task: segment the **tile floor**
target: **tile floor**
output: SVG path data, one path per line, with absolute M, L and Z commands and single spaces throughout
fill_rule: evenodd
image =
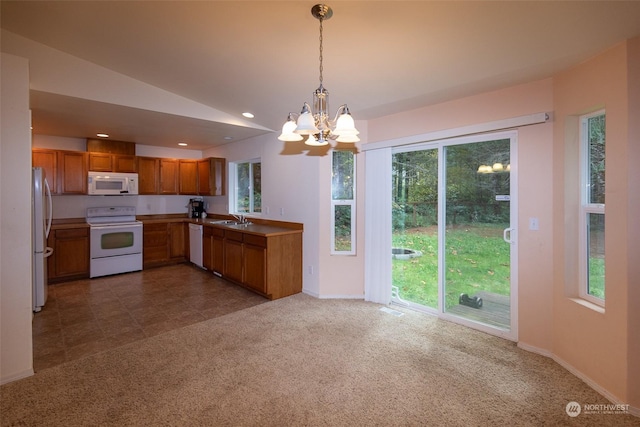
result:
M 137 272 L 50 285 L 47 303 L 41 312 L 34 314 L 33 325 L 34 367 L 35 372 L 69 361 L 185 326 L 263 303 L 269 300 L 245 289 L 214 276 L 189 264 L 180 264 Z

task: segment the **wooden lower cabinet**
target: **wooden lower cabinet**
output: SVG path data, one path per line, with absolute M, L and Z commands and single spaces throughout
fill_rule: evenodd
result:
M 170 260 L 180 262 L 188 259 L 188 225 L 183 222 L 173 222 L 168 224 L 169 242 L 169 256 Z
M 224 249 L 224 259 L 223 276 L 233 281 L 241 283 L 243 282 L 243 245 L 242 241 L 243 233 L 233 231 L 225 230 Z
M 213 271 L 213 227 L 203 227 L 203 239 L 202 243 L 203 247 L 202 249 L 203 257 L 203 266 L 206 270 Z
M 224 267 L 224 231 L 218 228 L 205 226 L 203 229 L 203 267 L 207 270 L 214 272 L 218 275 L 222 275 Z
M 211 263 L 212 267 L 211 270 L 215 273 L 222 275 L 224 268 L 224 230 L 217 228 L 213 228 L 212 235 L 212 246 Z M 204 228 L 210 228 L 209 226 Z
M 272 235 L 259 235 L 233 230 L 213 228 L 204 244 L 208 246 L 207 251 L 210 261 L 204 261 L 212 267 L 205 267 L 221 274 L 224 278 L 248 288 L 270 299 L 280 298 L 302 292 L 302 232 Z M 214 231 L 225 237 L 215 236 Z M 221 270 L 216 269 L 220 266 L 216 263 L 221 263 Z
M 254 290 L 265 294 L 267 293 L 266 274 L 266 270 L 267 252 L 266 247 L 256 246 L 249 244 L 244 244 L 243 262 L 244 284 Z
M 143 268 L 147 268 L 165 264 L 169 262 L 168 247 L 168 242 L 167 223 L 151 223 L 153 224 L 143 223 Z
M 183 222 L 160 222 L 156 223 L 143 223 L 143 268 L 147 268 L 187 261 L 187 249 L 188 245 L 187 224 Z
M 83 226 L 82 228 L 60 229 L 55 229 L 51 231 L 47 243 L 53 250 L 52 255 L 47 258 L 47 273 L 49 283 L 53 283 L 76 279 L 89 278 L 89 257 L 90 251 L 89 228 Z

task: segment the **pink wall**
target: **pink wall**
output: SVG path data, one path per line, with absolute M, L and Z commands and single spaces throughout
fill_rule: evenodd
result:
M 640 224 L 638 220 L 640 211 L 640 148 L 640 87 L 640 37 L 629 41 L 628 46 L 629 119 L 628 160 L 630 166 L 628 170 L 628 181 L 629 185 L 627 215 L 631 219 L 628 224 L 628 236 L 637 236 L 627 240 L 628 273 L 629 281 L 627 303 L 628 325 L 627 341 L 628 345 L 628 401 L 635 407 L 640 409 L 640 311 L 637 306 L 640 301 L 640 264 L 639 260 L 640 248 Z
M 628 236 L 640 236 L 640 222 L 634 221 L 640 211 L 640 122 L 631 118 L 640 116 L 640 37 L 614 48 L 585 63 L 545 80 L 422 108 L 369 121 L 367 143 L 383 141 L 547 111 L 554 113 L 552 123 L 518 128 L 519 190 L 518 259 L 519 343 L 521 347 L 551 356 L 609 398 L 619 403 L 628 403 L 633 408 L 640 408 L 640 364 L 631 362 L 640 360 L 640 310 L 630 308 L 640 300 L 640 262 L 632 257 L 640 252 L 640 239 Z M 578 270 L 577 263 L 578 143 L 578 115 L 607 108 L 607 165 L 615 165 L 607 170 L 606 254 L 607 288 L 605 309 L 583 303 L 577 297 Z M 540 231 L 527 230 L 529 217 L 539 218 Z
M 629 153 L 627 77 L 627 55 L 626 44 L 621 44 L 591 60 L 554 77 L 554 110 L 556 119 L 554 129 L 554 241 L 553 352 L 556 359 L 577 370 L 600 391 L 622 402 L 629 402 L 627 389 L 629 377 L 628 341 L 629 333 L 627 299 L 629 295 L 628 242 L 629 212 L 628 208 L 629 188 L 628 171 L 630 166 Z M 578 299 L 577 232 L 576 222 L 579 200 L 578 161 L 577 157 L 578 143 L 577 135 L 578 115 L 606 108 L 607 129 L 606 222 L 606 306 L 604 310 Z
M 388 116 L 368 121 L 368 142 L 383 141 L 435 131 L 449 129 L 547 111 L 551 111 L 552 105 L 552 98 L 550 80 L 542 80 L 509 88 L 460 99 Z

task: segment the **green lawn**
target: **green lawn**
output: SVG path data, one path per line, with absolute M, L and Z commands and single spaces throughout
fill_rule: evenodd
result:
M 446 230 L 447 250 L 445 257 L 446 281 L 446 308 L 458 304 L 459 295 L 464 292 L 471 296 L 480 290 L 509 296 L 509 276 L 510 272 L 509 261 L 509 245 L 503 241 L 502 232 L 504 225 L 484 224 L 465 226 L 457 226 Z M 407 248 L 421 251 L 423 256 L 407 260 L 393 260 L 393 284 L 399 288 L 402 299 L 435 308 L 437 307 L 438 289 L 437 279 L 438 269 L 438 249 L 437 232 L 435 228 L 411 229 L 404 233 L 394 233 L 392 239 L 393 248 Z
M 589 264 L 589 294 L 598 298 L 605 299 L 605 272 L 604 257 L 591 257 Z

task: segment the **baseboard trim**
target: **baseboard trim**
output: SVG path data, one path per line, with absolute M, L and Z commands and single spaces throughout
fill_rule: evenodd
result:
M 310 291 L 305 289 L 302 289 L 302 293 L 313 297 L 315 298 L 319 298 L 319 294 L 315 292 Z
M 580 371 L 563 359 L 547 350 L 536 347 L 522 342 L 518 342 L 517 346 L 523 350 L 527 351 L 551 358 L 553 360 L 567 370 L 572 374 L 584 382 L 590 387 L 603 396 L 612 403 L 626 405 L 627 403 L 622 401 L 617 397 L 601 386 L 595 381 Z M 629 414 L 640 418 L 640 408 L 629 406 Z M 587 403 L 598 403 L 596 402 L 584 402 Z
M 6 384 L 12 382 L 25 378 L 35 375 L 33 369 L 29 369 L 6 377 L 4 377 L 0 378 L 0 385 Z
M 303 293 L 319 299 L 353 299 L 358 300 L 356 299 L 364 300 L 364 295 L 350 295 L 334 294 L 322 295 L 316 292 L 308 291 L 310 290 L 303 289 L 302 292 Z
M 322 299 L 357 299 L 364 300 L 364 295 L 339 295 L 336 294 L 332 295 L 321 295 L 317 298 Z
M 543 356 L 548 357 L 553 359 L 553 355 L 550 351 L 524 343 L 518 341 L 517 346 L 520 348 L 526 351 L 538 354 Z

